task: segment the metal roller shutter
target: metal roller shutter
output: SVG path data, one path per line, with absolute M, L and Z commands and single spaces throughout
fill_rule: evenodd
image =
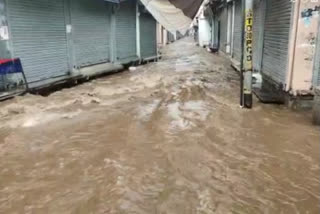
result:
M 320 49 L 320 45 L 318 42 L 317 46 L 317 50 L 315 56 L 315 64 L 313 74 L 313 86 L 320 86 Z M 319 42 L 319 38 L 318 41 Z
M 5 91 L 6 76 L 4 75 L 0 75 L 0 93 L 4 91 Z
M 289 1 L 267 0 L 266 19 L 265 24 L 264 43 L 264 47 L 262 69 L 263 74 L 268 76 L 278 83 L 284 83 L 286 78 L 287 69 L 288 63 L 288 49 L 290 28 L 292 12 L 292 8 L 293 4 Z
M 313 86 L 320 86 L 320 22 L 319 23 L 318 30 L 317 41 L 315 53 L 315 63 L 313 73 Z M 320 16 L 319 19 L 320 20 Z
M 233 58 L 239 62 L 241 61 L 242 51 L 241 43 L 242 37 L 242 25 L 243 27 L 242 20 L 242 5 L 241 0 L 236 0 L 235 3 L 235 12 L 234 25 L 234 29 L 233 48 Z
M 254 6 L 253 35 L 253 65 L 254 71 L 261 71 L 262 62 L 263 46 L 264 30 L 265 12 L 266 0 L 255 0 L 254 2 Z
M 157 55 L 157 48 L 156 33 L 157 35 L 156 28 L 156 21 L 153 17 L 152 15 L 147 12 L 144 12 L 140 13 L 140 28 L 141 48 L 141 54 L 142 58 L 152 57 Z
M 220 15 L 219 20 L 220 18 L 220 48 L 225 54 L 226 52 L 227 40 L 228 22 L 228 14 L 227 7 L 224 7 L 221 12 Z
M 320 86 L 320 65 L 317 70 L 317 81 L 316 85 L 319 86 Z
M 64 1 L 62 0 L 51 1 L 45 0 L 9 0 L 7 3 L 8 18 L 12 42 L 13 52 L 13 57 L 21 59 L 28 83 L 33 82 L 67 74 L 69 70 L 66 33 L 64 9 Z
M 70 12 L 71 16 L 73 44 L 75 61 L 75 66 L 78 68 L 86 66 L 110 61 L 110 44 L 111 14 L 111 7 L 102 0 L 71 0 L 71 7 Z
M 319 67 L 318 65 L 317 70 L 315 70 L 316 74 L 315 72 L 315 86 L 320 86 L 320 65 Z
M 128 0 L 127 1 L 121 2 L 117 8 L 115 12 L 116 30 L 116 41 L 117 59 L 118 61 L 127 62 L 134 59 L 137 59 L 136 40 L 136 0 Z
M 320 69 L 318 69 L 318 75 L 317 73 L 318 77 L 317 86 L 320 86 Z

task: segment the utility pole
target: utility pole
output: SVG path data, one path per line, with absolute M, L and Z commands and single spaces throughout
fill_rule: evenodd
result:
M 241 107 L 248 108 L 252 108 L 253 99 L 252 90 L 252 82 L 253 64 L 252 62 L 253 58 L 253 0 L 241 0 L 243 1 L 244 17 L 244 37 L 243 41 L 244 45 L 243 52 L 243 56 L 241 72 Z

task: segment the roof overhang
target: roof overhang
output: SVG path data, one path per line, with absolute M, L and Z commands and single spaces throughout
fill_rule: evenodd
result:
M 155 19 L 169 31 L 172 33 L 179 31 L 182 35 L 190 28 L 191 24 L 199 9 L 203 5 L 204 0 L 140 0 L 151 14 L 153 15 Z

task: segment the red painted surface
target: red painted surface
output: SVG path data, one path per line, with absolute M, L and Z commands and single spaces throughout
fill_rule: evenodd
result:
M 0 64 L 6 63 L 9 62 L 16 60 L 14 59 L 0 59 Z

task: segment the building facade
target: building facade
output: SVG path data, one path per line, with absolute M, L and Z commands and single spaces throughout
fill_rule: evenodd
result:
M 28 86 L 32 88 L 40 87 L 61 80 L 83 75 L 84 71 L 91 67 L 92 74 L 119 68 L 119 65 L 157 57 L 157 36 L 156 29 L 157 23 L 140 2 L 133 0 L 119 1 L 122 3 L 113 3 L 109 1 L 97 0 L 58 0 L 54 1 L 40 0 L 12 0 L 8 1 L 0 0 L 0 59 L 20 59 Z M 10 79 L 9 75 L 2 75 L 0 85 L 5 85 Z
M 308 1 L 298 0 L 294 1 L 286 0 L 254 0 L 253 15 L 253 67 L 256 74 L 261 74 L 264 85 L 269 85 L 275 89 L 285 93 L 282 95 L 289 95 L 289 97 L 310 96 L 314 95 L 314 88 L 320 85 L 320 58 L 319 29 L 320 1 Z M 219 5 L 207 6 L 205 14 L 207 20 L 211 20 L 212 36 L 211 45 L 219 46 L 219 51 L 230 57 L 235 68 L 240 69 L 243 49 L 242 47 L 244 23 L 243 18 L 244 11 L 243 4 L 243 0 L 222 0 Z

